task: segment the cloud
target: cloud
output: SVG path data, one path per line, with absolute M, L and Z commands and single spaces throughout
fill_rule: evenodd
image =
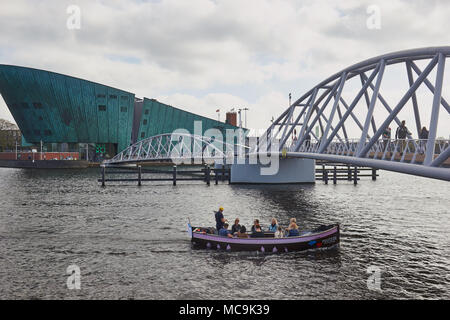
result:
M 249 123 L 256 127 L 267 127 L 271 118 L 280 114 L 286 107 L 287 96 L 290 91 L 297 98 L 322 80 L 348 66 L 365 59 L 396 50 L 448 44 L 450 40 L 449 27 L 450 1 L 400 0 L 385 1 L 377 0 L 304 0 L 192 0 L 188 1 L 168 0 L 155 1 L 29 0 L 2 2 L 0 9 L 0 63 L 23 65 L 59 72 L 106 84 L 136 93 L 140 97 L 154 97 L 212 118 L 218 106 L 229 109 L 236 106 L 250 106 Z M 378 5 L 381 11 L 381 30 L 370 30 L 365 26 L 368 15 L 366 10 L 369 5 Z M 67 7 L 74 4 L 81 8 L 81 30 L 67 30 Z M 4 103 L 0 101 L 0 116 L 11 119 Z M 385 95 L 395 95 L 395 88 Z

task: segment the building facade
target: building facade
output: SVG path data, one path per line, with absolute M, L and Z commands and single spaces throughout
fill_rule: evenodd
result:
M 236 127 L 169 106 L 152 99 L 136 99 L 135 94 L 98 83 L 52 72 L 30 68 L 0 64 L 0 92 L 23 135 L 22 145 L 44 146 L 45 151 L 53 152 L 62 151 L 81 151 L 82 156 L 93 160 L 92 154 L 102 154 L 110 158 L 132 143 L 158 134 L 169 133 L 181 128 L 193 132 L 194 121 L 202 121 L 203 131 L 212 128 L 227 129 Z

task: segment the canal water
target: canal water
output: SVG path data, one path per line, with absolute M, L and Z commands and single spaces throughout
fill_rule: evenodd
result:
M 169 183 L 147 184 L 140 188 L 134 185 L 108 185 L 103 190 L 96 182 L 99 170 L 71 171 L 36 171 L 0 168 L 0 299 L 309 299 L 427 299 L 450 298 L 450 183 L 381 171 L 379 181 L 362 180 L 358 185 L 340 181 L 338 185 L 242 186 L 223 184 L 209 187 L 202 183 L 180 183 L 175 188 Z M 339 222 L 342 229 L 341 246 L 335 250 L 271 255 L 252 253 L 230 253 L 192 250 L 186 231 L 188 217 L 196 225 L 214 225 L 213 211 L 221 205 L 225 208 L 225 216 L 231 221 L 238 216 L 243 224 L 249 227 L 255 217 L 267 225 L 274 216 L 285 226 L 290 217 L 296 217 L 302 229 L 312 228 L 318 225 Z M 80 290 L 69 290 L 67 286 L 67 268 L 74 264 L 80 268 Z

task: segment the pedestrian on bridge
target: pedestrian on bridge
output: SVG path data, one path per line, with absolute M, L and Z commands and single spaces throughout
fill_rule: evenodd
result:
M 400 153 L 403 153 L 404 149 L 406 145 L 406 141 L 407 135 L 411 135 L 411 133 L 406 126 L 406 122 L 404 119 L 401 124 L 397 129 L 395 138 L 398 144 L 400 149 Z
M 429 132 L 426 127 L 423 127 L 421 130 L 419 137 L 420 141 L 419 142 L 420 148 L 420 152 L 422 155 L 425 151 L 425 146 L 426 146 L 429 134 Z
M 385 151 L 387 147 L 390 143 L 391 137 L 391 128 L 388 126 L 383 133 L 383 148 Z

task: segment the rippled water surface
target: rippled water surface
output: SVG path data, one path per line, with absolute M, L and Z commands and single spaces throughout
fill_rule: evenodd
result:
M 312 186 L 236 186 L 224 184 L 209 187 L 201 183 L 179 184 L 176 188 L 167 183 L 138 187 L 130 185 L 110 185 L 103 189 L 97 185 L 98 170 L 80 171 L 36 171 L 0 169 L 0 298 L 115 299 L 348 299 L 354 298 L 373 299 L 450 298 L 450 183 L 386 172 L 382 172 L 378 181 L 362 180 L 358 186 L 342 181 L 336 186 L 319 183 Z M 296 217 L 302 230 L 327 223 L 340 222 L 342 230 L 340 249 L 326 251 L 265 255 L 253 253 L 228 253 L 192 250 L 185 230 L 188 216 L 195 225 L 214 225 L 213 211 L 219 206 L 225 206 L 225 215 L 231 222 L 237 215 L 247 227 L 256 217 L 267 224 L 274 216 L 284 225 L 290 217 Z M 81 290 L 68 290 L 66 268 L 74 263 L 81 268 Z M 371 265 L 381 269 L 381 292 L 369 290 L 367 284 L 370 274 L 366 272 Z

